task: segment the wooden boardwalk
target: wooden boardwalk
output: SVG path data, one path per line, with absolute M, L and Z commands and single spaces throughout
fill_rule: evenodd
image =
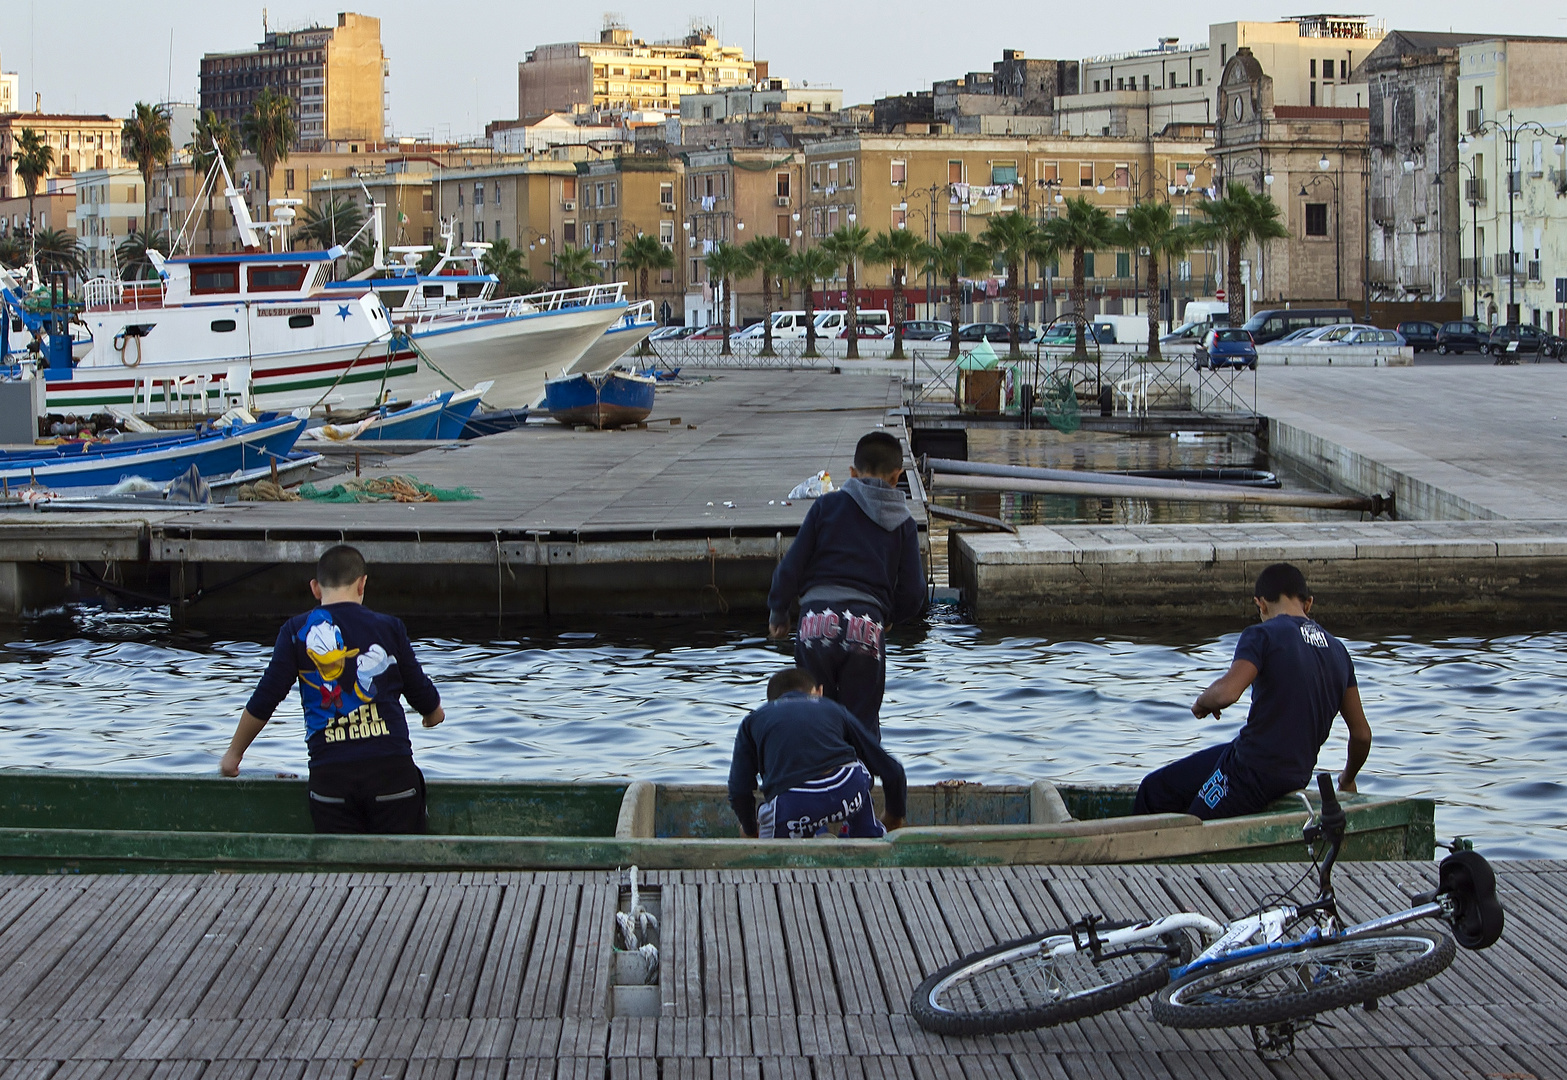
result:
M 1437 979 L 1384 1001 L 1378 1013 L 1342 1012 L 1301 1036 L 1295 1058 L 1271 1065 L 1257 1060 L 1243 1031 L 1181 1033 L 1154 1025 L 1144 1004 L 1056 1030 L 950 1041 L 922 1032 L 907 1015 L 908 993 L 924 974 L 962 952 L 1073 919 L 1085 909 L 1124 918 L 1185 907 L 1233 917 L 1297 879 L 1300 866 L 931 869 L 845 872 L 674 872 L 651 876 L 662 905 L 661 1017 L 608 1016 L 609 948 L 619 875 L 575 873 L 17 877 L 0 879 L 0 1080 L 131 1077 L 262 1080 L 488 1077 L 497 1080 L 968 1080 L 1329 1077 L 1338 1080 L 1541 1080 L 1567 1076 L 1567 862 L 1500 864 L 1509 934 L 1487 953 L 1464 953 Z M 1390 909 L 1433 879 L 1431 864 L 1348 864 L 1336 874 L 1343 908 L 1351 917 Z

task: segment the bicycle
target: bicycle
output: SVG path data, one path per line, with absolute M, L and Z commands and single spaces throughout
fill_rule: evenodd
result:
M 1309 817 L 1302 831 L 1318 873 L 1318 897 L 1300 905 L 1264 906 L 1226 925 L 1189 911 L 1138 922 L 1109 922 L 1089 914 L 1070 927 L 1034 934 L 973 953 L 934 972 L 917 987 L 910 1002 L 911 1014 L 924 1029 L 947 1036 L 998 1034 L 1050 1026 L 1094 1016 L 1154 993 L 1153 1019 L 1174 1028 L 1250 1027 L 1255 1049 L 1267 1060 L 1291 1055 L 1295 1036 L 1323 1012 L 1359 1005 L 1375 1010 L 1379 999 L 1434 977 L 1454 960 L 1457 944 L 1472 950 L 1487 948 L 1499 939 L 1505 922 L 1490 864 L 1472 849 L 1455 851 L 1440 862 L 1438 889 L 1415 897 L 1407 910 L 1341 927 L 1331 878 L 1344 839 L 1346 817 L 1326 772 L 1317 776 L 1321 812 L 1301 793 Z M 1426 917 L 1444 920 L 1453 931 L 1400 929 Z M 1326 840 L 1326 855 L 1317 863 L 1317 843 Z M 1203 947 L 1193 956 L 1191 935 L 1198 935 Z

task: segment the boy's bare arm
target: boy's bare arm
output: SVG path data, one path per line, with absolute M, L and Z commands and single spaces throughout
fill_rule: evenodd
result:
M 222 775 L 230 777 L 238 776 L 241 762 L 244 754 L 264 727 L 267 722 L 251 714 L 248 709 L 243 711 L 235 733 L 227 750 L 220 760 L 220 771 Z
M 1346 688 L 1341 704 L 1340 711 L 1349 730 L 1349 738 L 1346 767 L 1339 780 L 1338 789 L 1346 793 L 1357 793 L 1355 778 L 1368 757 L 1372 742 L 1372 732 L 1364 712 L 1357 685 Z
M 1200 695 L 1191 708 L 1193 715 L 1200 719 L 1211 714 L 1216 719 L 1221 718 L 1221 710 L 1235 703 L 1258 676 L 1258 668 L 1249 661 L 1236 659 L 1226 674 L 1214 682 Z

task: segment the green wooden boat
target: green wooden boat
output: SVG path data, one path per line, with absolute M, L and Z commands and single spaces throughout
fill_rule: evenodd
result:
M 1306 814 L 1297 796 L 1280 801 L 1261 814 L 1208 823 L 1184 814 L 1133 816 L 1131 785 L 984 785 L 956 782 L 909 788 L 908 826 L 883 840 L 754 841 L 741 837 L 721 785 L 467 781 L 432 781 L 429 785 L 430 834 L 419 836 L 317 836 L 311 830 L 303 779 L 0 770 L 0 871 L 9 872 L 387 871 L 616 868 L 634 865 L 649 869 L 870 867 L 1171 862 L 1295 861 L 1307 857 L 1300 830 Z M 1375 860 L 1430 859 L 1435 848 L 1434 803 L 1429 799 L 1343 796 L 1349 827 L 1342 858 Z

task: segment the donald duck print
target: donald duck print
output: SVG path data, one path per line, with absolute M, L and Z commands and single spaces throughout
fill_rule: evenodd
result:
M 298 671 L 308 738 L 321 732 L 329 744 L 390 735 L 375 701 L 377 695 L 375 679 L 397 662 L 377 643 L 362 651 L 346 647 L 341 631 L 325 608 L 320 608 L 311 613 L 297 633 L 311 666 Z

